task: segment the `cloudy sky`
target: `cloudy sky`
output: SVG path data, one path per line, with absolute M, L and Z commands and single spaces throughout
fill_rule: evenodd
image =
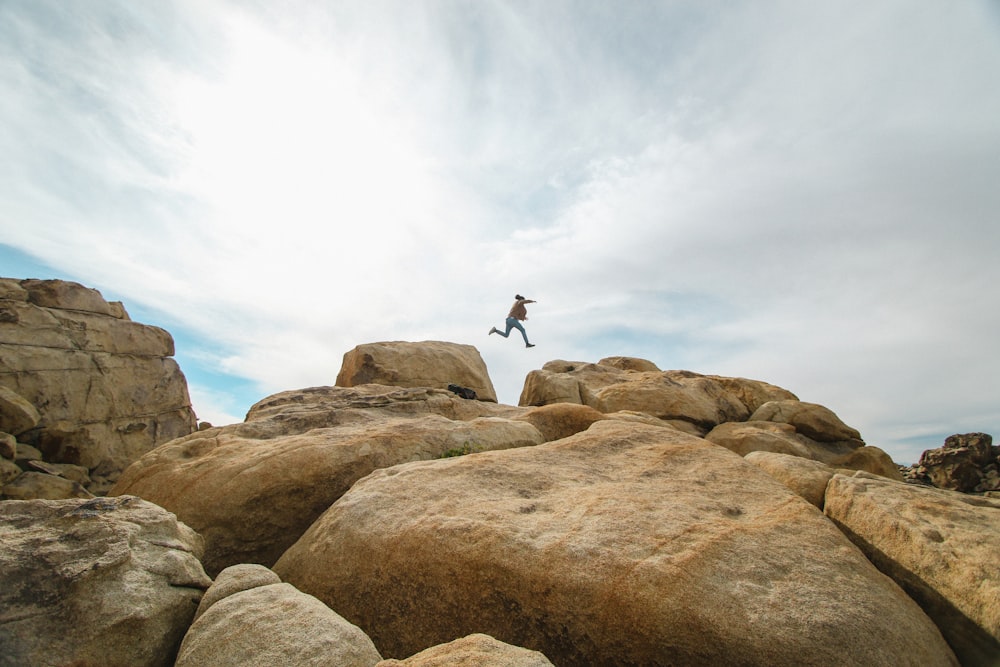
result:
M 0 276 L 74 279 L 124 303 L 134 319 L 170 330 L 200 419 L 219 424 L 240 421 L 251 404 L 275 391 L 334 383 L 344 353 L 362 342 L 444 340 L 476 345 L 503 402 L 516 404 L 526 373 L 553 359 L 595 361 L 614 354 L 647 358 L 662 368 L 763 379 L 827 406 L 902 463 L 954 433 L 984 431 L 1000 438 L 1000 297 L 995 268 L 1000 245 L 1000 7 L 990 0 L 691 1 L 430 0 L 424 1 L 0 0 Z M 502 323 L 516 291 L 534 299 L 526 326 L 535 348 L 486 334 Z

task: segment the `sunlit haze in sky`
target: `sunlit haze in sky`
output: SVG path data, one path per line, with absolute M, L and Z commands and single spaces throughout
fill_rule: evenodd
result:
M 199 419 L 219 425 L 241 421 L 250 405 L 274 392 L 334 383 L 344 352 L 366 342 L 444 340 L 477 346 L 503 403 L 516 404 L 527 373 L 551 360 L 593 361 L 616 354 L 651 359 L 658 367 L 765 380 L 829 408 L 899 462 L 909 463 L 953 433 L 984 431 L 1000 438 L 1000 295 L 995 270 L 1000 240 L 1000 5 L 989 0 L 725 1 L 265 1 L 0 0 L 0 277 L 72 279 L 124 303 L 133 319 L 171 332 Z M 486 334 L 502 323 L 516 292 L 533 299 L 526 328 L 536 347 Z

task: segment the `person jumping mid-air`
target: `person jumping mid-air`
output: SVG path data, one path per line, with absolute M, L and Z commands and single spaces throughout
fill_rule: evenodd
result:
M 527 319 L 526 304 L 535 303 L 535 301 L 527 299 L 519 294 L 515 296 L 515 302 L 506 319 L 506 327 L 505 331 L 501 331 L 494 327 L 489 332 L 491 335 L 495 333 L 507 338 L 512 328 L 518 329 L 521 333 L 527 348 L 535 347 L 528 340 L 527 334 L 521 322 Z

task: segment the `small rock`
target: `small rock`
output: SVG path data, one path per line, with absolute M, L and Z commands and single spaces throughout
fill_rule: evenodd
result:
M 35 427 L 39 423 L 41 416 L 35 407 L 27 400 L 19 394 L 5 386 L 0 386 L 0 430 L 10 433 L 16 436 Z
M 43 460 L 43 455 L 41 451 L 33 446 L 18 442 L 16 445 L 15 462 L 23 468 L 21 469 L 26 469 L 30 461 L 39 461 Z
M 76 498 L 91 498 L 95 497 L 79 483 L 54 475 L 37 472 L 25 472 L 3 486 L 2 497 L 7 500 L 60 500 Z
M 8 482 L 20 476 L 24 472 L 14 462 L 4 458 L 0 458 L 0 493 L 2 493 L 2 487 Z
M 0 458 L 11 460 L 16 459 L 17 442 L 15 437 L 11 434 L 4 432 L 0 432 Z
M 84 467 L 71 464 L 49 463 L 38 460 L 29 460 L 26 465 L 32 470 L 42 472 L 51 475 L 55 475 L 78 483 L 86 487 L 91 481 L 88 469 Z

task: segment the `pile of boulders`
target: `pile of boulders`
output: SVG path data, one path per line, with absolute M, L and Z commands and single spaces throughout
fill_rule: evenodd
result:
M 581 664 L 849 664 L 992 665 L 1000 651 L 1000 500 L 905 483 L 897 465 L 830 410 L 763 381 L 660 370 L 648 360 L 614 356 L 595 363 L 554 361 L 529 374 L 518 406 L 497 404 L 483 360 L 472 346 L 432 341 L 364 344 L 346 355 L 337 385 L 282 392 L 254 404 L 243 423 L 189 431 L 137 457 L 104 497 L 0 502 L 0 664 L 217 665 L 311 664 L 378 665 L 502 664 L 517 667 Z M 7 437 L 0 437 L 0 470 L 19 479 L 30 472 L 66 479 L 83 471 L 55 466 L 29 437 L 45 423 L 44 413 L 13 390 L 3 395 Z M 947 448 L 981 458 L 992 446 L 987 435 Z
M 41 450 L 20 441 L 16 437 L 32 429 L 41 421 L 38 411 L 22 397 L 5 387 L 0 386 L 0 430 L 0 466 L 0 499 L 11 500 L 40 499 L 90 498 L 94 497 L 85 487 L 91 482 L 87 468 L 71 464 L 45 463 Z
M 1000 447 L 992 445 L 992 435 L 982 433 L 949 435 L 942 447 L 924 451 L 916 465 L 900 468 L 908 482 L 967 493 L 991 493 L 1000 492 Z

